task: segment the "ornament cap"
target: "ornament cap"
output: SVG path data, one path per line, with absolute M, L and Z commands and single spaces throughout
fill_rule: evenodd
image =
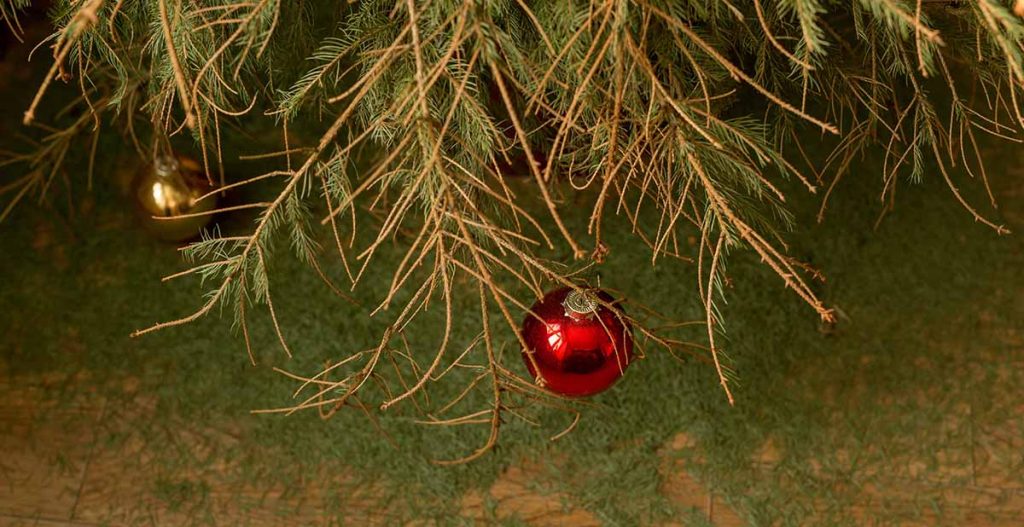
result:
M 598 309 L 598 303 L 593 295 L 586 290 L 581 289 L 579 290 L 573 290 L 569 292 L 562 304 L 565 309 L 566 316 L 577 318 L 585 318 L 589 319 Z
M 180 164 L 176 157 L 172 155 L 158 155 L 154 160 L 155 175 L 162 177 L 170 176 L 178 172 L 180 168 Z

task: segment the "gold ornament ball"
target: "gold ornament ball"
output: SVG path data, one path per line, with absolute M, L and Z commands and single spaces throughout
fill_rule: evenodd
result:
M 155 158 L 153 163 L 143 168 L 137 175 L 133 186 L 140 217 L 145 228 L 159 239 L 170 241 L 182 241 L 194 238 L 211 219 L 212 214 L 201 214 L 216 209 L 217 195 L 204 196 L 213 190 L 198 163 L 191 159 L 181 156 L 162 155 Z

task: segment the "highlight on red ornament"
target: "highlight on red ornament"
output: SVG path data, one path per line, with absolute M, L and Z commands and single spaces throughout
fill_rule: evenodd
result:
M 576 397 L 593 395 L 607 389 L 620 378 L 632 359 L 632 337 L 630 324 L 619 307 L 612 309 L 607 306 L 615 302 L 613 297 L 601 289 L 585 288 L 580 289 L 562 288 L 548 293 L 533 306 L 523 322 L 522 336 L 529 349 L 523 350 L 523 358 L 531 375 L 549 391 L 565 396 Z

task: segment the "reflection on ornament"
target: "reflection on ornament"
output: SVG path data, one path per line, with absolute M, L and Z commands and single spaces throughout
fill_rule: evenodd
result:
M 631 326 L 620 310 L 613 310 L 600 303 L 612 304 L 615 300 L 606 292 L 596 289 L 575 290 L 563 288 L 551 292 L 535 304 L 525 318 L 521 334 L 529 348 L 522 354 L 530 373 L 550 391 L 567 396 L 583 396 L 592 395 L 607 389 L 622 375 L 632 358 Z
M 201 214 L 215 209 L 217 200 L 216 194 L 203 197 L 212 190 L 198 163 L 185 157 L 158 156 L 152 165 L 146 167 L 135 177 L 134 192 L 144 226 L 158 238 L 169 241 L 183 241 L 197 236 L 211 218 L 211 214 Z

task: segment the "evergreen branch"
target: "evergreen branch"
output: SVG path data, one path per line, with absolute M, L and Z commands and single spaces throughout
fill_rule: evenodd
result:
M 452 317 L 451 290 L 450 280 L 447 273 L 443 269 L 440 273 L 442 281 L 442 295 L 445 305 L 445 321 L 442 339 L 433 361 L 414 385 L 401 394 L 381 404 L 380 409 L 385 410 L 397 403 L 413 395 L 423 387 L 439 365 L 446 349 L 451 335 Z M 439 257 L 440 267 L 444 268 L 444 249 L 443 240 L 437 239 L 435 251 Z
M 791 53 L 776 39 L 768 25 L 764 13 L 760 0 L 753 0 L 754 5 L 758 20 L 767 39 L 778 51 L 805 70 L 814 70 L 813 66 L 809 63 L 797 57 Z
M 35 118 L 35 112 L 50 84 L 62 67 L 65 59 L 76 42 L 82 35 L 86 31 L 93 27 L 98 21 L 98 12 L 104 0 L 85 0 L 72 19 L 65 27 L 54 45 L 55 53 L 54 62 L 25 113 L 23 120 L 24 125 L 32 124 Z
M 860 4 L 872 11 L 875 15 L 883 19 L 890 27 L 894 27 L 905 33 L 911 30 L 922 35 L 931 43 L 940 46 L 944 43 L 937 30 L 927 27 L 921 22 L 919 14 L 912 14 L 902 6 L 902 0 L 859 0 Z
M 997 234 L 1009 234 L 1012 232 L 1003 225 L 997 225 L 980 215 L 962 196 L 950 177 L 944 163 L 942 162 L 941 157 L 936 141 L 931 141 L 934 155 L 940 171 L 947 185 L 959 203 L 971 214 L 975 221 L 980 222 L 996 231 Z
M 727 229 L 726 220 L 734 227 L 740 235 L 784 281 L 788 287 L 794 290 L 801 298 L 815 309 L 824 321 L 832 320 L 833 316 L 832 311 L 826 308 L 802 279 L 786 258 L 785 258 L 735 214 L 721 194 L 717 191 L 697 158 L 691 152 L 687 152 L 686 157 L 698 176 L 714 210 L 721 216 L 719 220 L 722 229 Z
M 819 16 L 825 13 L 825 9 L 818 0 L 779 0 L 780 14 L 784 15 L 788 12 L 794 12 L 799 22 L 802 38 L 808 53 L 824 53 L 825 42 L 823 30 L 818 20 Z
M 20 42 L 24 42 L 21 37 L 23 30 L 18 17 L 18 12 L 26 8 L 31 4 L 31 0 L 0 0 L 0 17 L 4 22 L 13 36 Z
M 133 338 L 162 329 L 183 325 L 193 322 L 206 315 L 213 307 L 221 297 L 231 282 L 233 276 L 228 276 L 217 290 L 212 294 L 207 302 L 202 308 L 190 315 L 182 318 L 166 322 L 158 323 L 146 328 L 133 331 L 130 335 Z
M 709 341 L 709 346 L 719 380 L 730 405 L 734 405 L 735 401 L 732 393 L 730 389 L 719 358 L 719 352 L 715 342 L 715 319 L 712 299 L 715 289 L 714 285 L 716 281 L 719 260 L 724 242 L 726 238 L 726 231 L 722 230 L 720 233 L 713 253 L 706 290 L 706 295 L 704 299 L 704 305 L 706 316 L 706 323 Z
M 194 128 L 196 123 L 192 109 L 192 105 L 187 94 L 187 88 L 188 82 L 180 63 L 172 34 L 170 22 L 167 13 L 166 0 L 158 0 L 160 19 L 164 38 L 168 53 L 169 59 L 173 69 L 175 81 L 178 88 L 179 98 L 186 117 L 186 123 L 189 128 Z
M 835 126 L 820 120 L 806 113 L 780 98 L 768 90 L 726 58 L 717 50 L 684 24 L 657 8 L 649 4 L 644 0 L 639 0 L 649 9 L 676 30 L 684 34 L 718 62 L 722 66 L 728 70 L 732 76 L 745 82 L 775 104 L 784 109 L 832 134 L 838 135 L 839 131 Z
M 518 140 L 527 158 L 527 162 L 534 177 L 543 199 L 558 229 L 569 244 L 577 260 L 586 254 L 577 243 L 563 223 L 539 170 L 537 161 L 528 141 L 527 134 L 523 128 L 517 116 L 501 73 L 495 64 L 491 62 L 490 67 L 504 104 L 507 110 Z

